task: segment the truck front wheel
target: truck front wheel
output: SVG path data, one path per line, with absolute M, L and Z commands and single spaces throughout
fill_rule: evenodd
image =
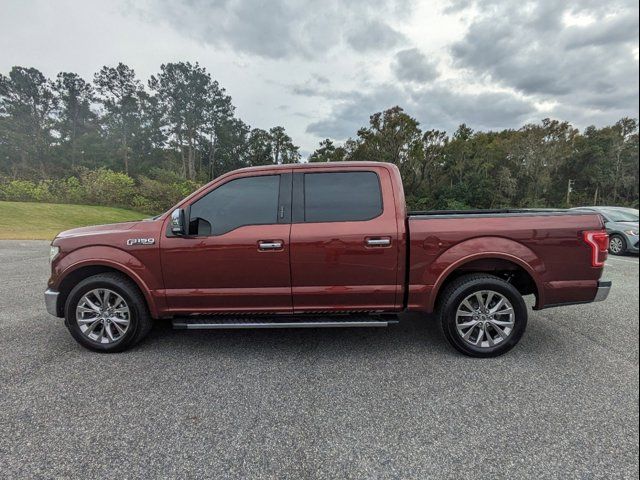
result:
M 471 274 L 462 276 L 449 284 L 443 292 L 439 310 L 441 326 L 445 337 L 454 348 L 468 356 L 479 357 L 494 357 L 506 353 L 518 343 L 525 331 L 528 317 L 526 305 L 521 295 L 513 285 L 498 277 L 486 274 Z
M 80 344 L 89 349 L 101 352 L 119 352 L 131 347 L 147 335 L 151 328 L 152 323 L 145 300 L 137 286 L 126 276 L 116 273 L 103 273 L 84 279 L 73 288 L 68 297 L 65 306 L 65 324 L 72 335 Z

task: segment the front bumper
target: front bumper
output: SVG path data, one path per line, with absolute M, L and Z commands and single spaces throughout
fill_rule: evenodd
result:
M 626 237 L 627 243 L 627 251 L 630 253 L 639 253 L 639 237 L 637 236 L 631 236 L 627 235 Z
M 600 302 L 606 300 L 609 295 L 612 284 L 612 281 L 599 281 L 596 295 L 593 302 Z
M 60 293 L 56 291 L 51 289 L 47 289 L 44 294 L 46 308 L 48 313 L 55 316 L 59 316 L 58 313 L 58 302 Z

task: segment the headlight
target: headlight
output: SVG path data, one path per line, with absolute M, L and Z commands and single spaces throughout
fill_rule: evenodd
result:
M 51 246 L 50 249 L 50 262 L 52 262 L 58 254 L 60 252 L 60 248 L 57 246 Z
M 638 230 L 629 230 L 625 231 L 626 234 L 632 236 L 638 236 Z

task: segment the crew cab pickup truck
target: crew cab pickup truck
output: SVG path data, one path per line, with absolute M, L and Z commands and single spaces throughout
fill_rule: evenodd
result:
M 225 174 L 190 195 L 165 214 L 143 221 L 73 229 L 59 234 L 51 244 L 51 276 L 44 296 L 48 312 L 62 318 L 73 337 L 86 348 L 104 352 L 122 351 L 139 341 L 149 332 L 154 319 L 171 319 L 175 328 L 264 328 L 386 326 L 396 322 L 401 311 L 436 312 L 446 338 L 460 353 L 480 357 L 497 356 L 516 346 L 525 331 L 528 315 L 523 296 L 535 295 L 534 309 L 605 300 L 612 283 L 600 281 L 609 243 L 601 215 L 591 212 L 514 210 L 453 212 L 449 211 L 407 213 L 400 171 L 391 163 L 347 162 L 343 163 L 286 165 L 246 168 Z

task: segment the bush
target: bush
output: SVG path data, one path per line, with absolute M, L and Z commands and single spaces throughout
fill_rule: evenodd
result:
M 0 182 L 0 198 L 4 200 L 24 201 L 47 202 L 52 201 L 53 197 L 50 191 L 50 181 L 41 181 L 37 183 L 26 180 L 12 180 Z
M 80 169 L 78 175 L 62 179 L 42 180 L 37 182 L 28 180 L 12 180 L 0 177 L 0 200 L 100 205 L 132 208 L 140 212 L 156 214 L 163 212 L 199 187 L 196 182 L 185 180 L 173 173 L 162 169 L 154 169 L 151 173 L 154 178 L 140 176 L 137 181 L 125 174 L 102 168 L 96 170 Z
M 82 186 L 83 199 L 86 203 L 91 204 L 124 207 L 131 206 L 136 191 L 133 179 L 126 174 L 112 171 L 112 170 L 102 168 L 97 170 L 83 170 L 80 174 L 80 182 Z
M 52 201 L 56 203 L 62 203 L 79 204 L 86 203 L 86 197 L 83 185 L 82 185 L 77 177 L 70 177 L 65 179 L 58 179 L 49 181 L 50 183 L 50 192 L 52 197 Z
M 160 213 L 165 211 L 175 204 L 180 200 L 195 190 L 199 186 L 194 182 L 183 180 L 178 182 L 166 183 L 146 177 L 142 176 L 138 178 L 138 193 L 134 199 L 134 208 L 145 213 Z

